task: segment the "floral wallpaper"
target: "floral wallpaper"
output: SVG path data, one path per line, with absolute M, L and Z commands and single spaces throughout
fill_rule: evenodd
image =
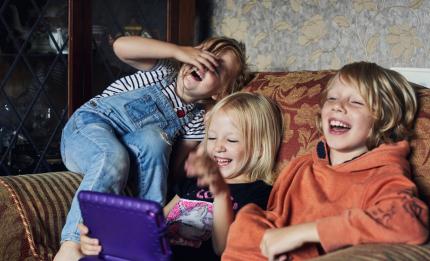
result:
M 242 41 L 246 44 L 249 62 L 253 71 L 278 71 L 336 69 L 347 63 L 354 61 L 372 61 L 386 67 L 430 67 L 430 0 L 350 0 L 346 1 L 330 0 L 213 0 L 211 4 L 211 17 L 209 23 L 209 35 L 226 35 Z

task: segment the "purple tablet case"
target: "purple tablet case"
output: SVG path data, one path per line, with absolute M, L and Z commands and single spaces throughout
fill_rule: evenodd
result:
M 150 260 L 159 261 L 170 260 L 171 252 L 168 242 L 165 236 L 166 226 L 161 206 L 154 201 L 144 200 L 104 193 L 87 191 L 79 191 L 78 198 L 84 223 L 89 229 L 89 237 L 98 238 L 102 246 L 102 250 L 99 256 L 88 256 L 81 259 L 86 261 L 95 260 L 129 261 Z

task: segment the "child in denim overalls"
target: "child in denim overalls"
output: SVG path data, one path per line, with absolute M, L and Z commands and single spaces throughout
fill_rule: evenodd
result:
M 204 135 L 203 117 L 208 105 L 222 97 L 241 88 L 244 82 L 246 65 L 243 45 L 232 39 L 221 37 L 208 39 L 196 47 L 187 47 L 140 37 L 121 37 L 114 42 L 114 50 L 119 58 L 139 70 L 136 74 L 121 78 L 108 86 L 102 94 L 95 97 L 76 110 L 65 126 L 62 134 L 61 151 L 64 163 L 69 170 L 82 174 L 83 179 L 73 200 L 61 237 L 62 245 L 54 260 L 77 260 L 81 255 L 79 248 L 79 232 L 76 224 L 83 222 L 76 196 L 81 189 L 119 194 L 123 191 L 128 179 L 129 170 L 135 174 L 138 197 L 156 201 L 164 205 L 166 196 L 168 167 L 172 145 L 178 137 L 182 137 L 178 151 L 178 161 L 184 159 L 188 152 L 197 145 Z M 184 63 L 178 71 L 170 58 Z

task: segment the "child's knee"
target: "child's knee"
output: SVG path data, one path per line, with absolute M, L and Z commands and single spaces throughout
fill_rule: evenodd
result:
M 171 150 L 171 143 L 166 134 L 162 130 L 156 129 L 149 129 L 142 133 L 136 133 L 130 134 L 124 137 L 124 141 L 128 147 L 137 158 L 148 157 L 154 156 L 155 157 L 161 157 L 165 155 L 169 155 Z
M 99 163 L 93 164 L 93 166 L 99 166 L 100 168 L 101 177 L 104 182 L 108 184 L 124 184 L 128 178 L 128 174 L 130 167 L 130 159 L 127 150 L 119 147 L 117 151 L 106 152 L 100 155 L 100 159 Z

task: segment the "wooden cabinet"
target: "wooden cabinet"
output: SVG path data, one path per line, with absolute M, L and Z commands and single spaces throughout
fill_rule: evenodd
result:
M 97 85 L 94 79 L 99 79 L 105 75 L 95 73 L 94 63 L 97 58 L 94 52 L 94 44 L 96 49 L 100 47 L 94 39 L 94 26 L 109 27 L 107 24 L 99 24 L 95 25 L 94 15 L 102 10 L 95 10 L 95 8 L 99 9 L 103 5 L 116 2 L 118 4 L 117 0 L 105 1 L 99 1 L 95 4 L 96 0 L 69 0 L 69 30 L 70 34 L 69 51 L 69 73 L 68 78 L 69 84 L 69 115 L 77 108 L 101 89 L 106 87 L 106 83 L 111 82 L 112 78 L 103 85 L 99 80 Z M 195 5 L 196 6 L 195 0 L 166 0 L 164 1 L 154 0 L 155 5 L 149 6 L 152 8 L 146 12 L 153 12 L 161 8 L 161 14 L 157 18 L 165 21 L 157 25 L 164 24 L 166 28 L 161 28 L 162 33 L 153 36 L 159 39 L 184 45 L 192 45 L 194 42 Z M 154 28 L 149 28 L 135 20 L 133 22 L 131 17 L 129 23 L 129 27 L 136 26 L 142 28 L 135 31 L 149 30 L 154 31 Z M 116 30 L 121 35 L 127 33 L 127 24 L 118 21 L 111 24 L 121 27 Z M 110 38 L 118 36 L 107 33 L 106 37 Z M 113 15 L 113 12 L 106 12 L 105 16 Z M 142 1 L 141 4 L 147 4 L 152 1 Z M 141 5 L 135 7 L 141 10 Z M 108 28 L 107 31 L 115 31 Z M 123 12 L 132 11 L 130 10 L 124 10 Z M 145 15 L 143 11 L 140 15 Z
M 61 160 L 59 147 L 62 129 L 69 115 L 86 101 L 102 90 L 113 80 L 131 72 L 132 69 L 115 58 L 111 49 L 111 44 L 114 38 L 126 34 L 138 34 L 185 45 L 193 44 L 194 40 L 195 0 L 58 0 L 54 1 L 42 0 L 4 0 L 0 7 L 0 175 L 22 174 L 44 172 L 64 169 Z

